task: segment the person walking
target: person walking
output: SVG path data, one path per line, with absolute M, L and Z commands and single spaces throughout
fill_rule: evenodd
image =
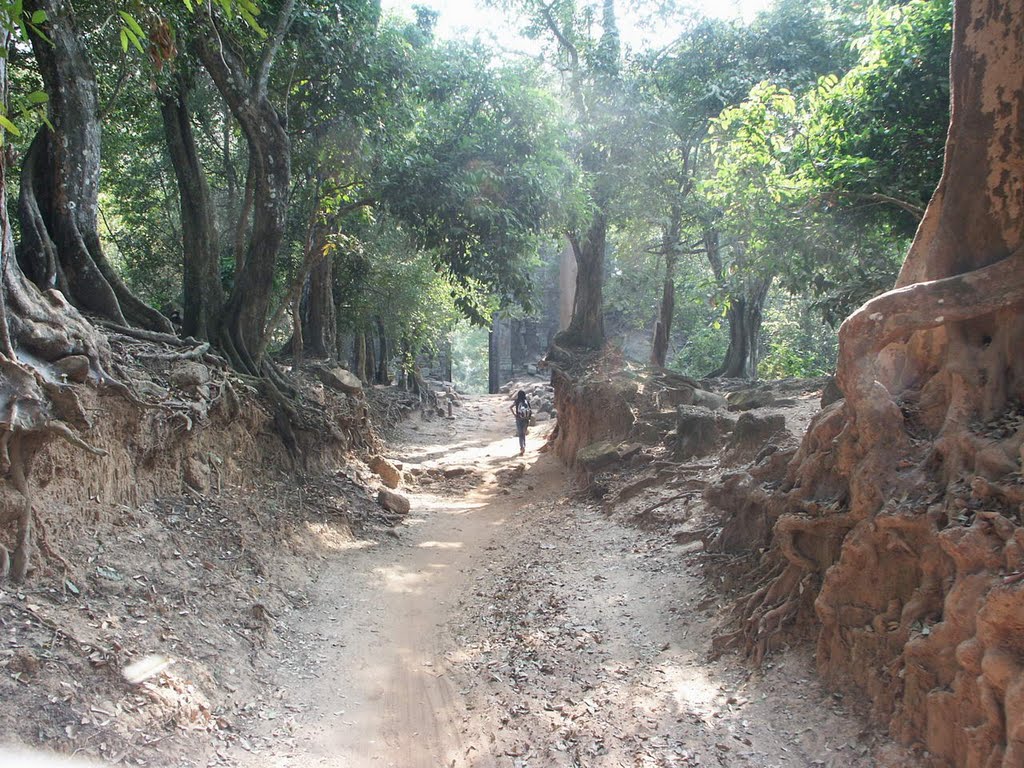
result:
M 516 421 L 517 434 L 519 439 L 520 451 L 520 455 L 525 454 L 526 438 L 527 430 L 532 413 L 530 405 L 524 390 L 519 390 L 513 403 L 510 409 L 514 416 Z

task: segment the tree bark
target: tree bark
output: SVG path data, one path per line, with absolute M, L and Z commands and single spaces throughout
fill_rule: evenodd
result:
M 651 364 L 658 367 L 664 367 L 670 342 L 675 302 L 675 270 L 677 262 L 682 218 L 681 206 L 673 205 L 670 214 L 669 222 L 663 231 L 662 242 L 662 254 L 665 260 L 662 294 L 652 342 Z
M 745 279 L 743 294 L 730 297 L 730 302 L 726 315 L 729 331 L 729 345 L 722 365 L 708 376 L 712 377 L 756 379 L 760 356 L 760 334 L 763 318 L 763 308 L 772 279 L 771 275 Z
M 759 359 L 760 330 L 763 319 L 763 307 L 774 276 L 746 272 L 743 263 L 741 245 L 733 244 L 732 249 L 739 252 L 734 262 L 737 267 L 733 276 L 727 274 L 721 255 L 718 231 L 712 229 L 705 232 L 704 239 L 705 252 L 721 290 L 725 291 L 727 303 L 726 316 L 729 329 L 729 344 L 722 364 L 708 376 L 752 379 L 756 378 Z
M 173 333 L 173 327 L 165 317 L 139 300 L 125 286 L 104 256 L 98 233 L 98 204 L 100 165 L 100 131 L 95 74 L 75 25 L 70 3 L 65 0 L 25 0 L 25 13 L 46 12 L 46 40 L 30 34 L 32 46 L 49 99 L 49 119 L 55 129 L 41 128 L 30 146 L 23 168 L 18 206 L 23 238 L 18 250 L 18 259 L 26 274 L 42 289 L 59 288 L 72 303 L 121 324 L 135 323 L 152 330 Z
M 175 77 L 172 92 L 159 95 L 165 138 L 178 186 L 183 253 L 183 302 L 182 335 L 203 339 L 215 340 L 219 317 L 223 307 L 224 295 L 220 274 L 218 240 L 211 197 L 205 174 L 200 162 L 191 124 L 191 117 L 187 102 L 188 88 L 181 75 Z
M 105 372 L 111 353 L 104 340 L 58 290 L 42 291 L 25 276 L 16 258 L 11 223 L 8 216 L 6 157 L 0 156 L 0 378 L 0 471 L 8 480 L 0 485 L 0 506 L 13 513 L 15 527 L 13 552 L 0 544 L 0 583 L 9 576 L 16 581 L 24 581 L 29 567 L 34 515 L 30 483 L 32 459 L 45 443 L 57 436 L 96 455 L 103 452 L 86 444 L 76 432 L 91 426 L 73 386 L 64 382 L 72 371 L 77 379 L 124 389 Z M 7 59 L 0 57 L 0 103 L 7 103 Z M 0 29 L 0 48 L 8 48 L 10 33 Z M 60 263 L 54 251 L 53 267 Z M 0 128 L 0 145 L 6 139 Z
M 364 366 L 363 376 L 366 383 L 375 383 L 377 367 L 375 347 L 373 341 L 373 332 L 368 326 L 362 335 L 363 344 L 361 349 L 363 354 Z
M 332 260 L 326 256 L 311 271 L 304 287 L 301 306 L 302 332 L 308 353 L 314 357 L 335 359 L 337 354 L 337 320 L 333 289 L 333 269 Z
M 367 348 L 367 338 L 365 332 L 359 332 L 354 335 L 351 359 L 351 369 L 360 379 L 364 384 L 368 384 L 372 383 L 372 377 L 370 374 L 371 367 L 368 363 Z
M 576 283 L 572 317 L 568 328 L 556 336 L 555 343 L 564 347 L 593 350 L 602 348 L 606 339 L 603 320 L 603 295 L 604 265 L 608 222 L 606 213 L 598 209 L 582 238 L 570 234 L 569 239 L 577 265 Z
M 253 224 L 243 263 L 235 276 L 234 284 L 226 302 L 220 325 L 219 344 L 237 369 L 255 375 L 263 373 L 262 351 L 272 292 L 276 261 L 284 237 L 291 180 L 290 143 L 281 115 L 270 101 L 267 91 L 267 75 L 281 37 L 287 27 L 294 3 L 286 0 L 278 21 L 278 29 L 264 48 L 264 55 L 252 80 L 248 77 L 245 64 L 229 45 L 224 45 L 212 21 L 206 21 L 196 43 L 199 57 L 241 128 L 246 140 L 249 156 L 249 179 L 252 185 Z
M 500 363 L 499 334 L 497 320 L 496 318 L 488 335 L 488 394 L 498 394 L 500 387 Z
M 382 318 L 379 315 L 375 320 L 377 330 L 379 347 L 375 380 L 377 384 L 387 385 L 391 385 L 391 376 L 389 368 L 389 360 L 391 355 L 389 341 L 387 335 L 385 326 Z

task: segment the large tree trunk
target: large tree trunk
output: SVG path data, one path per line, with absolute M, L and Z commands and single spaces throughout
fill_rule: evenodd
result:
M 921 742 L 938 765 L 1024 766 L 1024 658 L 1021 644 L 1024 610 L 1024 494 L 1019 483 L 1024 437 L 1020 416 L 1024 381 L 1024 229 L 1021 225 L 1024 186 L 1024 6 L 1019 2 L 956 1 L 951 66 L 951 121 L 942 179 L 925 215 L 894 290 L 870 301 L 841 327 L 837 379 L 846 397 L 817 416 L 787 472 L 781 499 L 762 492 L 759 507 L 774 526 L 772 550 L 779 575 L 739 604 L 746 621 L 737 636 L 757 658 L 783 638 L 787 626 L 814 612 L 820 622 L 817 663 L 830 682 L 858 685 L 872 700 L 874 709 L 905 742 Z
M 183 335 L 204 339 L 214 339 L 224 300 L 224 294 L 220 278 L 218 241 L 211 197 L 205 174 L 200 163 L 191 123 L 191 117 L 187 104 L 188 89 L 182 77 L 174 78 L 173 92 L 160 95 L 161 114 L 166 142 L 178 185 L 183 253 Z
M 743 266 L 743 245 L 735 244 L 731 248 L 739 253 L 734 254 L 735 275 L 728 275 L 721 256 L 718 231 L 711 229 L 704 233 L 705 252 L 719 286 L 726 294 L 727 305 L 726 314 L 729 330 L 729 344 L 722 365 L 710 373 L 709 377 L 743 378 L 752 379 L 756 378 L 759 359 L 759 346 L 764 304 L 774 276 L 746 272 Z
M 251 82 L 244 63 L 229 45 L 225 45 L 208 21 L 197 41 L 198 55 L 245 135 L 249 156 L 249 182 L 252 186 L 253 223 L 243 262 L 236 273 L 233 288 L 227 300 L 222 317 L 219 344 L 238 369 L 257 376 L 263 373 L 263 350 L 277 257 L 283 240 L 287 215 L 291 178 L 290 141 L 280 114 L 269 100 L 267 86 L 269 67 L 292 12 L 293 0 L 286 0 L 278 21 L 278 28 L 265 51 L 259 67 Z
M 90 381 L 96 385 L 125 389 L 107 375 L 105 369 L 111 354 L 105 342 L 58 290 L 41 291 L 24 275 L 16 258 L 7 203 L 8 167 L 0 157 L 0 351 L 0 473 L 7 477 L 0 487 L 0 523 L 15 527 L 13 552 L 0 545 L 0 583 L 9 576 L 18 581 L 24 580 L 29 568 L 34 516 L 30 483 L 32 458 L 46 442 L 58 436 L 94 454 L 103 453 L 87 445 L 76 433 L 89 427 L 88 417 L 71 383 Z M 7 103 L 7 58 L 0 58 L 0 103 Z M 0 48 L 7 49 L 10 33 L 0 30 Z M 0 129 L 0 144 L 4 137 Z
M 709 375 L 715 377 L 755 379 L 760 359 L 760 334 L 763 318 L 763 309 L 772 280 L 772 276 L 755 276 L 744 281 L 744 290 L 742 295 L 734 295 L 730 297 L 726 315 L 729 331 L 729 345 L 722 365 Z
M 302 323 L 301 328 L 307 351 L 313 357 L 334 359 L 336 355 L 337 341 L 337 322 L 333 288 L 333 265 L 330 257 L 325 257 L 312 270 L 304 286 L 300 310 Z
M 605 337 L 603 318 L 603 295 L 604 265 L 608 224 L 606 215 L 603 210 L 598 210 L 582 238 L 572 235 L 569 239 L 577 265 L 576 281 L 572 317 L 568 328 L 556 336 L 555 343 L 559 346 L 582 349 L 599 349 L 604 345 Z
M 156 331 L 174 332 L 169 320 L 139 300 L 126 287 L 105 258 L 98 234 L 98 205 L 100 166 L 100 130 L 95 73 L 75 28 L 70 4 L 64 0 L 25 0 L 25 12 L 45 11 L 47 40 L 30 34 L 33 49 L 49 99 L 49 117 L 54 129 L 41 128 L 29 148 L 23 168 L 19 201 L 19 217 L 23 234 L 17 257 L 26 274 L 42 289 L 59 288 L 72 303 L 121 324 L 134 323 Z

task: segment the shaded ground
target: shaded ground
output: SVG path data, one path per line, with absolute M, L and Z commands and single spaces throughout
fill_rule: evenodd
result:
M 392 766 L 396 768 L 568 766 L 865 766 L 906 764 L 904 754 L 866 728 L 842 700 L 817 685 L 805 654 L 794 650 L 755 675 L 730 656 L 714 663 L 707 660 L 711 624 L 721 607 L 700 576 L 702 559 L 693 546 L 679 546 L 665 534 L 624 527 L 587 501 L 568 495 L 569 479 L 554 458 L 540 451 L 542 432 L 531 433 L 527 455 L 520 459 L 503 398 L 478 398 L 457 411 L 455 421 L 409 422 L 395 443 L 394 454 L 412 480 L 412 513 L 392 538 L 337 541 L 308 597 L 310 608 L 291 615 L 271 678 L 271 693 L 252 702 L 244 738 L 233 740 L 208 762 L 247 766 Z M 417 471 L 424 466 L 443 468 L 449 477 Z

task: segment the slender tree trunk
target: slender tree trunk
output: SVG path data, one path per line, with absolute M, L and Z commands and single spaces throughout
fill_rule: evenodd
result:
M 499 334 L 494 326 L 488 334 L 488 390 L 489 394 L 498 394 L 500 387 L 500 367 Z
M 377 366 L 376 355 L 376 348 L 373 342 L 373 333 L 371 328 L 367 327 L 362 336 L 364 341 L 363 348 L 365 369 L 363 373 L 365 381 L 369 383 L 376 383 Z
M 100 165 L 100 131 L 95 74 L 76 29 L 70 3 L 65 0 L 25 0 L 25 13 L 46 12 L 46 40 L 29 35 L 49 99 L 49 115 L 54 131 L 42 127 L 30 146 L 23 168 L 19 204 L 22 237 L 17 256 L 26 274 L 42 289 L 59 288 L 72 303 L 120 323 L 133 322 L 153 330 L 174 333 L 170 321 L 135 297 L 119 278 L 103 254 L 98 233 L 98 204 Z
M 389 369 L 390 347 L 384 323 L 382 318 L 378 316 L 375 320 L 378 334 L 379 352 L 377 361 L 376 382 L 383 385 L 390 385 L 391 381 L 391 374 Z
M 662 294 L 652 342 L 651 364 L 658 367 L 664 367 L 670 342 L 675 302 L 675 271 L 677 263 L 682 216 L 681 206 L 674 205 L 671 210 L 669 225 L 663 230 L 662 243 L 662 251 L 665 261 Z
M 359 332 L 354 335 L 351 362 L 351 369 L 360 379 L 365 384 L 371 383 L 371 378 L 368 374 L 367 351 L 367 342 L 365 332 Z
M 218 240 L 211 197 L 205 173 L 200 163 L 191 123 L 191 116 L 187 105 L 188 89 L 182 76 L 174 78 L 173 91 L 159 96 L 165 137 L 178 186 L 183 253 L 183 306 L 182 335 L 215 340 L 218 319 L 223 308 L 224 294 L 220 278 Z
M 305 351 L 301 325 L 301 299 L 297 294 L 292 301 L 292 311 L 291 315 L 292 321 L 291 352 L 292 358 L 293 370 L 298 370 L 304 361 Z

